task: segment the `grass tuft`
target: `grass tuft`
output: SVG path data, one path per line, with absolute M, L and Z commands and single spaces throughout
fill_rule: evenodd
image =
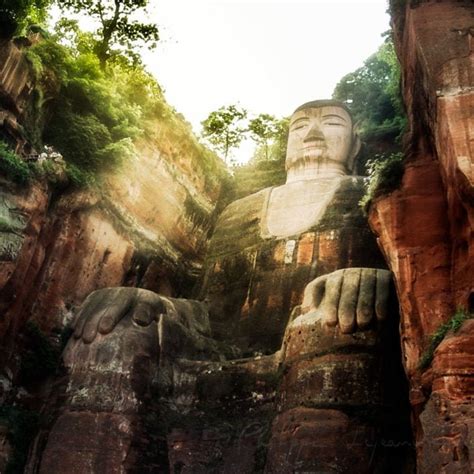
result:
M 418 366 L 420 370 L 424 370 L 428 368 L 432 362 L 435 350 L 443 340 L 448 333 L 451 332 L 456 333 L 465 321 L 473 317 L 464 310 L 463 308 L 458 308 L 452 318 L 447 322 L 439 326 L 437 330 L 430 336 L 430 343 L 427 349 L 421 357 Z

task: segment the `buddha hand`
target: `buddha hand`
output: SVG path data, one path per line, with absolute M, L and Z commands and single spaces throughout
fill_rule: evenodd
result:
M 121 287 L 117 288 L 108 288 L 95 291 L 88 296 L 79 309 L 74 326 L 74 337 L 78 339 L 82 338 L 83 342 L 90 343 L 95 339 L 98 333 L 104 335 L 110 333 L 122 319 L 126 317 L 131 318 L 131 323 L 143 327 L 149 326 L 154 321 L 158 321 L 160 315 L 166 312 L 162 298 L 154 292 L 136 288 Z
M 368 268 L 346 268 L 318 277 L 306 286 L 302 306 L 302 313 L 316 312 L 324 324 L 331 327 L 338 325 L 342 334 L 347 334 L 366 329 L 375 321 L 381 321 L 386 319 L 388 313 L 391 278 L 391 273 L 387 270 Z

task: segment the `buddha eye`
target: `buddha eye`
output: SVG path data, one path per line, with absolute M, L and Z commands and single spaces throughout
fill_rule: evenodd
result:
M 300 122 L 296 122 L 291 128 L 292 131 L 295 131 L 300 130 L 304 128 L 308 125 L 308 122 L 304 121 L 298 121 Z
M 325 125 L 334 126 L 344 126 L 344 124 L 343 123 L 335 122 L 325 122 Z

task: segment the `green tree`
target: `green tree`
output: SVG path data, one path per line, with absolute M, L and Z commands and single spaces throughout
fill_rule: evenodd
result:
M 202 134 L 216 149 L 224 154 L 224 161 L 227 163 L 228 154 L 231 149 L 239 146 L 244 136 L 246 129 L 241 123 L 247 116 L 247 111 L 235 105 L 230 105 L 225 107 L 221 107 L 217 110 L 210 113 L 208 117 L 202 122 L 203 130 Z
M 271 155 L 276 160 L 282 161 L 284 162 L 286 158 L 286 154 L 288 139 L 289 129 L 290 117 L 283 117 L 277 121 L 276 126 L 276 130 L 273 141 L 272 145 L 273 149 L 273 156 L 271 152 Z
M 116 48 L 120 49 L 136 62 L 139 60 L 135 51 L 137 46 L 146 44 L 150 48 L 155 47 L 159 37 L 158 26 L 153 23 L 144 23 L 133 18 L 139 15 L 144 16 L 150 0 L 64 0 L 59 2 L 62 7 L 77 13 L 85 14 L 99 22 L 100 28 L 95 32 L 96 39 L 95 51 L 100 61 L 101 67 L 105 68 L 107 61 L 117 52 Z
M 269 158 L 269 141 L 275 137 L 278 131 L 276 118 L 273 116 L 268 114 L 262 113 L 249 121 L 248 130 L 251 134 L 252 138 L 261 146 L 263 147 L 265 155 L 265 159 L 268 160 Z
M 405 118 L 399 90 L 400 70 L 393 43 L 388 36 L 385 41 L 376 53 L 371 56 L 365 61 L 363 66 L 343 77 L 336 86 L 332 98 L 343 101 L 349 106 L 362 134 L 377 135 L 389 133 L 395 136 L 400 135 L 405 125 Z
M 286 156 L 286 152 L 288 136 L 289 122 L 288 116 L 281 119 L 275 119 L 272 136 L 267 142 L 266 144 L 260 144 L 256 149 L 251 161 L 255 162 L 268 161 L 277 161 L 284 163 Z
M 26 27 L 31 24 L 44 22 L 47 12 L 47 8 L 50 4 L 50 0 L 0 0 L 0 37 L 8 39 L 17 34 L 23 33 Z
M 43 141 L 54 146 L 64 157 L 67 163 L 74 166 L 80 171 L 91 173 L 116 168 L 133 153 L 132 140 L 141 135 L 146 110 L 132 99 L 131 94 L 137 91 L 136 82 L 129 84 L 129 79 L 138 75 L 131 69 L 124 69 L 114 63 L 106 72 L 101 69 L 97 56 L 88 50 L 87 35 L 80 35 L 70 40 L 74 43 L 71 47 L 56 43 L 54 37 L 42 41 L 30 48 L 28 52 L 28 59 L 39 65 L 38 88 L 48 109 L 47 126 L 42 130 L 35 130 L 38 126 L 38 121 L 34 121 L 30 135 L 40 136 L 39 143 L 33 144 L 39 149 Z M 75 47 L 74 41 L 79 41 L 80 48 Z

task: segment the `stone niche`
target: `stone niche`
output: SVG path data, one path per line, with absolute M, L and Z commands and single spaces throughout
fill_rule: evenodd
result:
M 412 450 L 406 384 L 401 364 L 398 331 L 398 307 L 386 265 L 358 203 L 364 190 L 364 178 L 351 174 L 359 145 L 350 114 L 344 105 L 334 101 L 312 101 L 298 108 L 291 119 L 287 164 L 289 180 L 281 186 L 268 188 L 233 202 L 219 215 L 205 259 L 199 300 L 175 298 L 143 289 L 119 287 L 98 290 L 88 296 L 74 318 L 74 332 L 63 355 L 66 372 L 47 408 L 50 423 L 42 427 L 31 452 L 27 472 L 166 472 L 179 473 L 210 472 L 234 473 L 347 472 L 410 472 Z

